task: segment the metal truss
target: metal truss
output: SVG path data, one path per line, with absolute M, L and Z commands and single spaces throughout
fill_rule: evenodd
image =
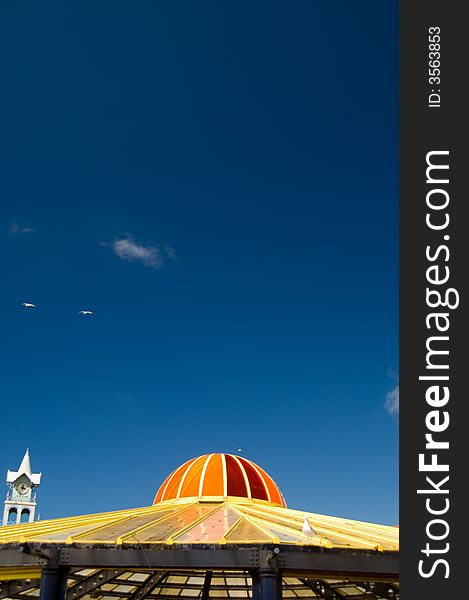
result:
M 7 597 L 11 598 L 15 598 L 19 593 L 27 591 L 33 588 L 39 587 L 40 583 L 40 579 L 35 578 L 29 579 L 9 581 L 0 581 L 0 600 Z
M 210 595 L 217 596 L 217 589 L 226 590 L 230 585 L 213 584 L 214 573 L 229 573 L 249 578 L 238 590 L 255 600 L 281 600 L 282 578 L 294 577 L 300 585 L 308 586 L 321 600 L 346 600 L 353 596 L 353 600 L 399 600 L 399 588 L 392 583 L 398 581 L 398 558 L 396 553 L 303 547 L 269 544 L 224 547 L 220 545 L 151 546 L 133 545 L 85 546 L 29 544 L 14 548 L 10 547 L 0 550 L 0 565 L 18 573 L 17 579 L 0 583 L 0 598 L 12 598 L 16 600 L 35 600 L 40 589 L 39 600 L 80 600 L 87 596 L 98 599 L 103 596 L 118 600 L 158 600 L 172 596 L 172 588 L 192 590 L 199 600 L 209 600 Z M 169 575 L 199 577 L 197 581 L 187 579 L 185 584 L 171 579 Z M 31 579 L 25 579 L 24 572 L 31 572 Z M 42 569 L 42 580 L 37 578 Z
M 114 569 L 102 569 L 85 578 L 79 580 L 67 589 L 66 600 L 78 600 L 86 594 L 91 594 L 102 585 L 117 577 L 126 571 Z M 75 575 L 73 575 L 74 579 Z
M 167 575 L 167 572 L 158 572 L 153 574 L 134 592 L 129 596 L 129 600 L 143 600 L 164 580 Z
M 351 594 L 342 593 L 341 590 L 351 586 L 356 587 L 363 588 L 365 592 L 361 595 L 357 594 L 353 594 L 353 600 L 378 600 L 382 599 L 391 600 L 399 600 L 399 589 L 390 583 L 376 582 L 378 583 L 360 582 L 355 582 L 351 583 L 346 581 L 332 584 L 325 580 L 300 578 L 301 580 L 323 600 L 343 600 L 351 597 Z

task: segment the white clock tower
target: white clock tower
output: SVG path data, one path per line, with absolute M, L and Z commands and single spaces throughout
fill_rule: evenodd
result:
M 18 471 L 7 471 L 7 477 L 6 482 L 9 488 L 4 505 L 3 525 L 26 523 L 34 521 L 36 506 L 36 494 L 32 492 L 40 485 L 41 473 L 32 473 L 30 464 L 29 449 L 27 449 L 20 465 Z

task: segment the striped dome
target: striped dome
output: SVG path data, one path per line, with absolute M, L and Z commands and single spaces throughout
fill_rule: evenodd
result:
M 238 497 L 264 500 L 280 506 L 286 506 L 284 498 L 274 480 L 260 467 L 246 458 L 229 454 L 218 453 L 204 455 L 191 459 L 172 472 L 166 479 L 158 490 L 153 504 L 168 500 L 193 497 Z

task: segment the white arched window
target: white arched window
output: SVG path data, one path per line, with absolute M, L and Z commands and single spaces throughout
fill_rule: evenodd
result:
M 30 510 L 26 508 L 22 510 L 20 520 L 21 523 L 28 523 L 30 519 Z
M 17 522 L 17 510 L 15 507 L 11 507 L 8 513 L 8 517 L 7 524 L 9 525 L 16 524 Z

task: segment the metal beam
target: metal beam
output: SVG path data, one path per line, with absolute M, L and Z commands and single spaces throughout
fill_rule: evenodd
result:
M 39 586 L 40 584 L 40 579 L 34 578 L 35 579 L 30 579 L 7 581 L 0 581 L 0 600 L 7 597 L 11 597 L 17 594 Z
M 344 553 L 329 551 L 320 552 L 286 551 L 279 553 L 279 565 L 285 572 L 292 573 L 316 574 L 316 578 L 320 578 L 318 574 L 326 574 L 330 577 L 359 579 L 360 578 L 372 580 L 376 577 L 386 579 L 398 579 L 399 567 L 398 557 L 393 555 L 373 554 Z
M 201 600 L 208 600 L 209 598 L 210 588 L 212 577 L 212 571 L 206 571 L 203 587 L 202 591 Z
M 248 569 L 258 566 L 258 553 L 255 549 L 247 548 L 222 550 L 217 548 L 203 549 L 173 549 L 165 547 L 157 550 L 153 549 L 112 547 L 110 548 L 65 548 L 61 550 L 60 564 L 76 567 L 100 567 L 107 568 L 112 567 L 116 568 L 153 570 L 188 569 Z
M 338 600 L 347 599 L 349 596 L 340 592 L 337 588 L 346 588 L 350 585 L 354 585 L 366 589 L 362 595 L 353 595 L 354 600 L 375 600 L 378 598 L 385 598 L 389 600 L 399 600 L 399 589 L 389 583 L 356 582 L 346 581 L 342 583 L 338 583 L 334 586 L 329 584 L 325 581 L 320 579 L 313 579 L 301 578 L 302 582 L 309 587 L 324 600 Z
M 302 579 L 300 580 L 317 594 L 324 600 L 340 600 L 344 598 L 344 596 L 340 594 L 324 581 L 316 579 Z
M 47 550 L 59 553 L 55 564 L 77 568 L 99 568 L 102 572 L 111 569 L 166 571 L 176 569 L 188 570 L 197 569 L 206 571 L 221 570 L 244 570 L 253 571 L 261 567 L 278 567 L 284 575 L 312 578 L 318 580 L 332 578 L 353 580 L 359 582 L 387 582 L 399 579 L 398 553 L 339 550 L 327 550 L 314 547 L 280 546 L 262 544 L 247 546 L 227 546 L 213 545 L 181 547 L 176 545 L 172 546 L 150 547 L 135 546 L 81 547 L 63 545 L 62 547 L 30 544 L 29 552 L 37 552 Z M 0 549 L 0 566 L 8 566 L 25 569 L 17 578 L 25 580 L 31 568 L 31 578 L 38 578 L 37 567 L 45 562 L 43 559 L 10 549 Z M 276 551 L 275 556 L 275 565 L 263 559 L 265 555 Z M 76 595 L 68 600 L 80 600 Z
M 125 571 L 114 569 L 102 569 L 91 575 L 78 581 L 68 588 L 66 596 L 66 600 L 77 600 L 98 588 L 105 583 L 125 572 Z
M 46 560 L 37 556 L 30 555 L 23 552 L 22 547 L 17 548 L 0 548 L 0 565 L 3 567 L 12 566 L 10 567 L 27 566 L 32 568 L 41 566 L 46 564 Z
M 172 548 L 164 547 L 160 549 L 128 547 L 95 548 L 61 548 L 60 564 L 76 567 L 92 567 L 136 569 L 149 569 L 167 570 L 180 568 L 205 570 L 226 569 L 252 570 L 259 567 L 259 554 L 264 550 L 258 546 L 250 548 L 243 547 L 227 548 L 214 546 L 208 547 Z M 367 552 L 327 551 L 283 547 L 278 555 L 278 566 L 287 573 L 309 576 L 314 575 L 317 580 L 323 576 L 342 578 L 351 578 L 368 581 L 398 579 L 398 554 L 371 553 Z

